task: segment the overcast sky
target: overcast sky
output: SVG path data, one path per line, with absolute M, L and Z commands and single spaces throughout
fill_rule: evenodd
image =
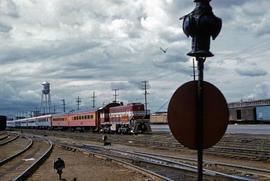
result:
M 76 96 L 82 98 L 81 107 L 88 108 L 92 107 L 91 97 L 94 90 L 96 95 L 96 107 L 113 100 L 113 89 L 119 89 L 117 99 L 125 103 L 136 102 L 144 103 L 143 86 L 142 81 L 148 81 L 148 98 L 150 111 L 166 111 L 168 102 L 174 91 L 182 84 L 193 79 L 192 74 L 192 58 L 185 54 L 191 50 L 191 38 L 186 37 L 182 30 L 182 22 L 178 19 L 195 8 L 194 0 L 69 0 L 0 0 L 0 114 L 10 115 L 35 109 L 40 106 L 41 98 L 42 82 L 47 81 L 51 83 L 51 96 L 52 104 L 56 106 L 57 111 L 62 111 L 61 99 L 65 99 L 68 110 L 76 109 Z M 211 0 L 214 14 L 222 19 L 223 23 L 221 32 L 217 38 L 211 42 L 211 51 L 215 56 L 207 59 L 205 63 L 204 79 L 219 88 L 229 102 L 252 99 L 261 99 L 270 98 L 270 77 L 269 73 L 270 65 L 270 0 Z M 168 48 L 166 53 L 161 52 L 160 47 L 164 49 Z

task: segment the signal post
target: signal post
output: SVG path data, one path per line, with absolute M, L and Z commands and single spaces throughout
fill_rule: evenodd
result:
M 194 0 L 196 7 L 192 12 L 179 19 L 183 21 L 183 30 L 186 35 L 192 37 L 192 50 L 186 55 L 196 57 L 198 72 L 198 80 L 185 83 L 176 90 L 171 99 L 168 108 L 168 123 L 173 135 L 180 143 L 189 148 L 197 150 L 198 162 L 198 180 L 201 181 L 203 177 L 203 170 L 202 166 L 203 160 L 203 149 L 209 148 L 215 144 L 221 139 L 225 132 L 227 127 L 229 114 L 226 100 L 221 92 L 213 85 L 203 80 L 203 75 L 204 63 L 207 57 L 215 56 L 209 51 L 210 47 L 210 36 L 214 40 L 218 35 L 221 29 L 222 24 L 222 20 L 215 16 L 209 3 L 212 0 Z

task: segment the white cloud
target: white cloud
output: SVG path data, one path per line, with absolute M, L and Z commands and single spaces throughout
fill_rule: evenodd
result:
M 165 104 L 164 109 L 173 92 L 182 84 L 192 79 L 192 59 L 185 54 L 191 50 L 191 38 L 187 38 L 182 32 L 182 22 L 178 18 L 194 10 L 195 4 L 188 0 L 158 0 L 154 1 L 146 0 L 129 1 L 125 0 L 110 1 L 100 0 L 72 0 L 68 1 L 60 0 L 49 1 L 45 0 L 0 0 L 0 65 L 1 89 L 0 100 L 6 100 L 0 102 L 1 114 L 25 111 L 39 106 L 42 86 L 40 84 L 46 80 L 52 84 L 52 102 L 60 108 L 60 99 L 65 98 L 70 109 L 74 109 L 76 96 L 83 98 L 84 106 L 90 105 L 90 96 L 94 90 L 97 96 L 97 104 L 101 105 L 113 99 L 111 88 L 119 88 L 119 100 L 127 102 L 136 101 L 143 101 L 143 95 L 139 86 L 142 80 L 149 80 L 149 105 L 153 112 Z M 251 95 L 262 98 L 269 98 L 266 92 L 268 85 L 262 86 L 258 82 L 266 82 L 270 77 L 268 70 L 270 63 L 267 59 L 270 55 L 269 46 L 269 25 L 270 13 L 268 12 L 269 2 L 265 0 L 258 2 L 247 0 L 236 1 L 229 0 L 225 1 L 211 1 L 214 13 L 223 19 L 223 25 L 221 33 L 216 40 L 211 42 L 211 50 L 216 56 L 205 61 L 205 79 L 220 88 L 228 100 L 237 101 L 244 97 Z M 160 47 L 169 48 L 165 54 L 160 51 Z M 254 91 L 254 85 L 257 85 L 258 92 Z

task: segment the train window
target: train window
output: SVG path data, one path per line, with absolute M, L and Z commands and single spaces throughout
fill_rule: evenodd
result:
M 76 120 L 79 120 L 79 116 L 78 117 L 77 115 Z
M 88 119 L 90 119 L 90 115 L 87 115 Z
M 241 119 L 241 110 L 237 110 L 237 118 L 238 120 Z
M 93 115 L 91 115 L 91 119 L 93 119 Z

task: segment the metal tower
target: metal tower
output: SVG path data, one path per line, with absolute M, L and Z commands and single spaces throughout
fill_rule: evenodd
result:
M 48 114 L 51 113 L 51 103 L 50 88 L 50 83 L 46 81 L 41 84 L 42 86 L 43 84 L 43 87 L 41 101 L 40 112 L 44 114 Z

